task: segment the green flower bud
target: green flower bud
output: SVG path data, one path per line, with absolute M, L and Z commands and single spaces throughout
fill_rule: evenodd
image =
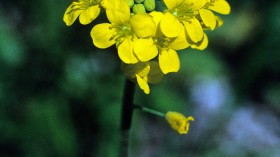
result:
M 134 0 L 136 4 L 137 3 L 140 4 L 141 2 L 142 4 L 144 0 Z
M 155 0 L 145 0 L 144 3 L 145 9 L 150 12 L 154 10 L 155 8 Z
M 128 0 L 129 7 L 130 7 L 131 9 L 134 4 L 134 0 Z
M 134 11 L 132 12 L 136 14 L 139 13 L 146 13 L 146 12 L 145 8 L 143 4 L 135 4 L 132 9 Z

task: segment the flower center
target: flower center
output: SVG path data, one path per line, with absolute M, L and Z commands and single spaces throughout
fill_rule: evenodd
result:
M 183 3 L 181 4 L 177 7 L 173 9 L 169 10 L 169 12 L 179 20 L 182 21 L 189 21 L 189 19 L 191 19 L 198 14 L 198 11 L 197 10 L 193 10 L 192 5 L 192 4 Z
M 128 36 L 133 34 L 131 27 L 129 24 L 122 24 L 124 25 L 117 26 L 117 31 L 119 36 L 122 37 Z
M 115 39 L 117 43 L 117 45 L 121 43 L 125 38 L 129 36 L 133 36 L 133 32 L 130 25 L 128 24 L 124 24 L 114 27 L 110 28 L 113 29 L 113 28 L 116 29 L 116 34 L 113 35 L 112 39 Z
M 155 42 L 159 49 L 160 48 L 168 48 L 169 45 L 171 41 L 171 39 L 167 37 L 163 36 L 161 37 L 157 37 L 159 38 L 155 39 Z

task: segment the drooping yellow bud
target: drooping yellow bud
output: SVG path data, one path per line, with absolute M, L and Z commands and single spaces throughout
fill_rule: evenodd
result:
M 177 112 L 170 111 L 166 113 L 165 117 L 168 123 L 170 124 L 171 128 L 180 134 L 186 134 L 188 133 L 190 121 L 194 121 L 194 118 L 192 116 L 186 117 L 182 114 Z

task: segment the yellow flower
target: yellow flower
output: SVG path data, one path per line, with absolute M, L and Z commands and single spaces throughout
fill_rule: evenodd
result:
M 148 94 L 150 93 L 150 89 L 148 83 L 159 83 L 162 79 L 163 75 L 160 69 L 157 61 L 151 61 L 149 62 L 139 62 L 135 64 L 124 64 L 124 62 L 121 66 L 121 69 L 124 73 L 127 78 L 133 81 L 136 81 L 141 89 L 145 92 L 144 93 Z
M 100 13 L 102 0 L 79 0 L 71 3 L 70 5 L 66 10 L 64 14 L 63 20 L 66 24 L 68 26 L 72 25 L 77 18 L 79 17 L 79 19 L 80 23 L 85 25 L 88 24 L 97 18 L 97 17 Z
M 192 116 L 186 117 L 182 114 L 177 112 L 175 112 L 170 111 L 166 113 L 165 117 L 167 121 L 170 125 L 172 129 L 176 131 L 180 134 L 187 134 L 189 129 L 190 121 L 194 121 L 194 118 Z
M 151 16 L 147 14 L 137 14 L 130 17 L 130 11 L 129 6 L 126 0 L 107 0 L 105 5 L 107 17 L 110 23 L 102 23 L 94 26 L 91 32 L 91 36 L 93 40 L 94 45 L 99 48 L 107 48 L 115 44 L 118 49 L 118 54 L 120 58 L 124 63 L 129 64 L 133 64 L 138 62 L 139 60 L 135 55 L 133 51 L 134 41 L 138 39 L 138 37 L 146 37 L 150 36 L 154 33 L 155 25 L 153 21 Z
M 213 30 L 221 25 L 223 21 L 219 17 L 214 15 L 213 11 L 222 14 L 228 14 L 230 11 L 230 7 L 227 2 L 228 1 L 222 0 L 164 0 L 165 5 L 166 4 L 167 8 L 166 12 L 161 22 L 161 29 L 164 34 L 169 37 L 173 37 L 178 35 L 181 31 L 182 27 L 184 28 L 186 33 L 186 37 L 192 48 L 194 48 L 202 50 L 206 48 L 208 44 L 208 39 L 206 35 L 203 30 L 208 29 Z M 173 25 L 167 24 L 169 23 L 173 23 Z
M 161 32 L 161 31 L 156 28 L 155 27 L 154 34 L 152 37 L 145 38 L 141 38 L 135 41 L 134 50 L 134 52 L 138 59 L 143 62 L 149 61 L 158 55 L 159 64 L 161 71 L 165 74 L 172 72 L 176 72 L 179 70 L 180 66 L 180 61 L 177 52 L 174 50 L 179 50 L 187 48 L 189 44 L 186 39 L 184 32 L 182 28 L 180 34 L 177 35 L 177 37 L 168 37 Z M 155 12 L 155 11 L 151 13 L 150 14 L 158 27 L 160 22 L 164 16 L 161 12 Z M 174 23 L 168 23 L 168 25 L 172 25 Z
M 203 36 L 203 30 L 199 21 L 196 17 L 199 13 L 198 10 L 202 8 L 206 3 L 206 0 L 164 0 L 165 3 L 168 9 L 167 10 L 164 17 L 161 22 L 161 29 L 163 33 L 167 36 L 171 37 L 173 35 L 177 35 L 181 30 L 172 28 L 175 32 L 171 33 L 173 34 L 168 33 L 171 28 L 165 23 L 169 23 L 172 21 L 177 25 L 175 26 L 171 26 L 179 28 L 179 25 L 181 25 L 180 27 L 185 29 L 191 41 L 195 42 L 196 43 L 202 40 Z

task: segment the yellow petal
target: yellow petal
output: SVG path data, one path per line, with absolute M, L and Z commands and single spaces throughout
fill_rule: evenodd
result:
M 171 49 L 162 49 L 159 55 L 159 64 L 160 68 L 164 74 L 166 74 L 170 72 L 178 72 L 178 71 L 180 68 L 180 63 L 178 55 L 176 51 Z
M 170 9 L 170 10 L 174 8 L 179 6 L 179 5 L 183 3 L 184 0 L 163 0 L 168 9 Z
M 223 21 L 219 16 L 215 16 L 216 18 L 216 23 L 217 27 L 219 27 L 223 25 Z
M 147 82 L 150 83 L 158 83 L 162 80 L 163 76 L 163 74 L 159 66 L 159 65 L 158 61 L 150 61 L 150 70 L 147 76 Z
M 114 25 L 120 25 L 128 22 L 130 18 L 130 10 L 129 5 L 127 1 L 128 0 L 107 0 L 106 5 L 105 3 L 106 10 L 106 14 L 109 21 Z
M 227 1 L 223 0 L 216 0 L 211 4 L 213 5 L 209 5 L 207 8 L 221 14 L 225 14 L 225 15 L 230 13 L 231 8 L 230 7 L 229 3 Z
M 128 37 L 126 38 L 125 38 L 123 42 L 118 46 L 118 54 L 120 58 L 124 63 L 129 64 L 133 64 L 138 62 L 138 60 L 136 56 L 134 55 L 133 50 L 133 42 L 131 38 L 132 37 Z
M 191 7 L 192 11 L 195 11 L 201 9 L 203 7 L 204 7 L 208 0 L 186 0 L 185 3 L 189 4 L 187 5 Z
M 116 43 L 115 40 L 114 35 L 116 34 L 116 30 L 112 28 L 111 24 L 107 23 L 103 23 L 101 24 L 95 25 L 91 31 L 91 35 L 94 45 L 99 48 L 107 48 L 111 46 Z
M 156 28 L 164 15 L 162 12 L 154 11 L 149 14 L 152 16 L 154 23 L 155 21 L 156 26 Z
M 191 48 L 200 50 L 204 50 L 208 45 L 208 38 L 206 34 L 204 32 L 204 37 L 203 38 L 199 43 L 193 44 L 192 43 Z
M 122 62 L 121 66 L 121 70 L 124 72 L 125 76 L 129 77 L 133 77 L 134 78 L 136 74 L 140 76 L 140 77 L 144 77 L 147 76 L 150 70 L 150 62 L 139 62 L 135 64 L 126 64 Z
M 157 56 L 158 52 L 158 50 L 152 38 L 142 38 L 138 40 L 135 43 L 134 48 L 134 52 L 136 56 L 137 56 L 140 61 L 145 62 L 150 60 Z
M 91 22 L 96 19 L 100 12 L 100 10 L 99 5 L 96 5 L 92 6 L 85 10 L 81 13 L 79 18 L 80 22 L 80 23 L 85 25 L 90 23 Z
M 135 34 L 139 37 L 145 37 L 152 36 L 154 33 L 156 29 L 156 26 L 152 18 L 153 17 L 148 14 L 135 14 L 137 15 L 133 15 L 130 20 L 130 23 Z
M 190 46 L 190 45 L 187 40 L 186 37 L 185 30 L 183 29 L 177 38 L 176 38 L 169 44 L 170 48 L 174 49 L 175 50 L 181 50 L 186 48 Z
M 138 70 L 134 73 L 141 77 L 146 77 L 150 71 L 150 63 L 148 62 L 139 62 L 137 63 L 132 65 L 140 66 L 136 69 Z
M 203 36 L 203 31 L 202 27 L 200 23 L 197 19 L 192 19 L 188 22 L 184 22 L 185 27 L 189 37 L 194 43 L 196 43 L 202 40 Z
M 181 32 L 183 28 L 183 26 L 177 18 L 170 13 L 168 12 L 166 13 L 165 14 L 161 20 L 160 25 L 161 30 L 164 35 L 168 37 L 177 37 Z
M 141 76 L 136 75 L 137 82 L 139 86 L 144 92 L 145 94 L 149 94 L 150 92 L 149 86 L 145 80 L 140 77 Z
M 65 22 L 67 26 L 71 26 L 81 13 L 82 12 L 85 10 L 75 9 L 73 9 L 75 5 L 75 4 L 72 3 L 66 10 L 63 17 L 63 21 Z
M 205 26 L 209 27 L 211 30 L 214 30 L 216 26 L 216 18 L 214 14 L 213 15 L 212 11 L 205 9 L 201 9 L 199 10 L 200 16 Z

